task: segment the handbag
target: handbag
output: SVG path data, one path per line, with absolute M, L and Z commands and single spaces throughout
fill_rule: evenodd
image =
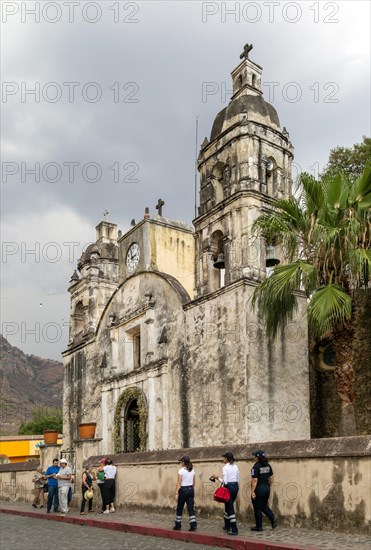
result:
M 49 489 L 48 484 L 47 482 L 46 482 L 43 487 L 44 493 L 47 493 Z
M 223 486 L 222 486 L 218 488 L 217 488 L 214 494 L 214 500 L 218 502 L 225 503 L 229 501 L 230 499 L 230 493 L 229 489 Z

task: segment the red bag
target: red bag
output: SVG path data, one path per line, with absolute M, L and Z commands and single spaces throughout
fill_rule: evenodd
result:
M 217 488 L 214 494 L 214 500 L 218 502 L 225 503 L 229 501 L 230 499 L 230 493 L 229 489 L 223 486 L 222 486 L 218 488 Z

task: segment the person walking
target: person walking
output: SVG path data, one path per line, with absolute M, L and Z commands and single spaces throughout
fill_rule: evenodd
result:
M 80 510 L 80 515 L 86 515 L 85 509 L 85 505 L 86 501 L 85 497 L 85 493 L 92 490 L 92 484 L 95 479 L 95 475 L 92 468 L 92 464 L 90 463 L 85 466 L 85 469 L 82 475 L 82 498 Z M 91 497 L 88 501 L 88 511 L 92 513 L 92 506 L 93 500 Z
M 37 509 L 37 504 L 40 504 L 40 509 L 44 508 L 44 484 L 45 482 L 43 468 L 40 464 L 36 470 L 36 471 L 32 480 L 34 484 L 34 491 L 35 497 L 32 506 Z
M 54 478 L 58 480 L 58 491 L 59 503 L 61 511 L 61 516 L 65 516 L 68 512 L 68 495 L 72 473 L 71 469 L 68 466 L 66 459 L 62 458 L 60 461 L 60 468 L 59 472 L 54 475 Z
M 237 497 L 239 489 L 240 472 L 238 466 L 234 463 L 235 459 L 233 453 L 227 451 L 223 456 L 222 454 L 224 465 L 222 471 L 222 477 L 218 477 L 215 473 L 209 478 L 215 480 L 217 479 L 230 491 L 230 499 L 225 503 L 224 522 L 223 530 L 227 531 L 228 535 L 238 535 L 238 529 L 234 507 L 234 503 Z
M 277 521 L 272 511 L 268 505 L 268 501 L 270 494 L 270 487 L 273 482 L 273 471 L 263 450 L 258 450 L 251 453 L 255 458 L 255 463 L 251 471 L 251 496 L 254 512 L 256 525 L 250 528 L 251 530 L 260 532 L 263 531 L 262 522 L 263 518 L 262 514 L 264 513 L 269 519 L 274 530 L 277 526 Z
M 45 476 L 44 477 L 48 479 L 48 490 L 47 509 L 47 513 L 50 513 L 53 503 L 54 505 L 54 512 L 57 513 L 59 505 L 58 490 L 58 481 L 53 476 L 58 473 L 60 469 L 59 461 L 56 457 L 53 461 L 52 466 L 49 466 L 45 472 Z
M 179 460 L 182 466 L 179 470 L 178 475 L 175 496 L 177 503 L 175 523 L 173 530 L 180 530 L 181 528 L 182 514 L 185 502 L 186 503 L 189 515 L 190 526 L 189 531 L 196 531 L 197 525 L 194 506 L 195 471 L 188 455 L 183 455 Z
M 113 513 L 115 512 L 114 502 L 115 500 L 115 480 L 117 469 L 113 464 L 112 459 L 107 459 L 106 464 L 103 469 L 105 475 L 103 495 L 104 493 L 104 505 L 105 507 L 104 514 Z

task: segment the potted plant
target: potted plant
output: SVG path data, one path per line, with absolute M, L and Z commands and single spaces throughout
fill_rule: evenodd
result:
M 44 433 L 44 439 L 45 445 L 57 444 L 58 436 L 58 431 L 56 430 L 45 430 Z
M 90 423 L 85 423 L 79 424 L 79 435 L 80 439 L 93 439 L 95 436 L 96 425 L 95 421 Z

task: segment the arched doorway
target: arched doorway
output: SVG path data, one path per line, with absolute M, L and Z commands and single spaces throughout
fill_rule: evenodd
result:
M 124 424 L 123 428 L 124 452 L 132 452 L 139 451 L 141 445 L 140 430 L 140 419 L 137 399 L 132 399 L 126 408 L 126 412 L 124 412 Z
M 148 408 L 146 398 L 142 390 L 137 387 L 129 387 L 124 390 L 117 401 L 115 410 L 114 427 L 114 453 L 144 451 L 147 449 L 147 428 Z

